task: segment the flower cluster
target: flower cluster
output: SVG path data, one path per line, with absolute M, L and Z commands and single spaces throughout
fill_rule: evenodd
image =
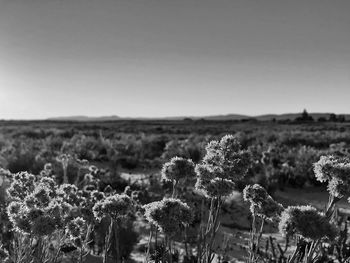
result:
M 177 182 L 181 179 L 190 179 L 195 177 L 196 176 L 194 163 L 190 159 L 186 159 L 179 157 L 174 157 L 168 162 L 164 164 L 161 172 L 162 176 L 163 179 Z
M 7 206 L 7 215 L 17 231 L 28 233 L 39 236 L 43 236 L 52 234 L 57 229 L 62 227 L 71 210 L 71 206 L 57 200 L 56 185 L 52 178 L 43 177 L 39 182 L 30 181 L 35 187 L 30 191 L 25 191 L 26 195 L 20 200 L 17 195 L 13 195 L 13 191 L 11 196 L 14 200 Z M 13 181 L 12 186 L 23 182 L 23 176 L 19 176 Z
M 226 135 L 219 141 L 211 141 L 206 148 L 206 154 L 201 164 L 196 165 L 197 180 L 196 187 L 198 190 L 203 191 L 206 195 L 211 197 L 216 196 L 225 196 L 230 195 L 235 188 L 235 183 L 243 178 L 246 174 L 250 164 L 250 153 L 246 150 L 242 150 L 242 148 L 236 137 L 230 135 Z
M 266 220 L 272 221 L 280 215 L 283 209 L 283 206 L 277 202 L 268 194 L 264 188 L 257 184 L 253 184 L 255 185 L 250 185 L 245 187 L 243 191 L 243 197 L 245 201 L 250 202 L 250 207 L 251 213 L 256 215 Z
M 63 154 L 59 155 L 56 159 L 57 162 L 61 163 L 63 168 L 66 169 L 67 169 L 69 162 L 72 158 L 71 155 L 67 154 Z
M 330 155 L 332 156 L 322 156 L 319 161 L 314 164 L 314 172 L 316 177 L 318 181 L 323 182 L 328 182 L 328 190 L 330 194 L 336 197 L 341 198 L 344 196 L 349 197 L 350 195 L 350 158 L 340 158 Z
M 20 172 L 13 175 L 13 181 L 10 186 L 7 190 L 7 193 L 10 198 L 14 200 L 22 200 L 30 193 L 34 190 L 35 186 L 35 176 L 32 174 L 25 172 Z
M 90 223 L 94 223 L 96 220 L 93 212 L 93 208 L 96 203 L 104 199 L 105 198 L 105 194 L 104 193 L 97 190 L 90 190 L 86 189 L 82 191 L 80 190 L 79 189 L 78 193 L 81 197 L 80 208 L 80 214 L 84 219 L 86 222 Z
M 85 159 L 80 159 L 76 157 L 75 160 L 78 165 L 83 168 L 85 168 L 89 167 L 89 161 Z
M 7 214 L 15 230 L 27 234 L 32 234 L 36 236 L 45 236 L 50 235 L 55 231 L 63 228 L 73 219 L 79 214 L 86 220 L 93 218 L 92 211 L 93 204 L 101 199 L 101 193 L 97 191 L 90 192 L 82 190 L 78 190 L 76 186 L 68 184 L 57 186 L 55 180 L 50 177 L 45 176 L 38 179 L 33 175 L 26 173 L 19 173 L 14 176 L 13 181 L 7 192 L 11 200 L 7 208 Z
M 104 199 L 105 197 L 104 193 L 97 190 L 93 190 L 92 192 L 91 190 L 91 199 L 93 203 L 95 203 Z
M 51 163 L 46 163 L 44 166 L 43 170 L 40 172 L 40 176 L 45 177 L 52 177 L 53 175 L 53 168 Z
M 76 246 L 81 247 L 85 237 L 87 230 L 87 222 L 81 217 L 77 217 L 69 221 L 69 222 L 66 227 L 66 232 L 68 233 L 69 237 L 73 242 Z
M 131 198 L 127 195 L 125 194 L 117 194 L 109 196 L 108 197 L 99 201 L 94 205 L 93 210 L 94 215 L 97 220 L 101 220 L 105 217 L 109 217 L 115 220 L 122 218 L 128 215 L 132 210 L 133 206 L 133 202 Z
M 178 199 L 171 198 L 167 198 L 160 201 L 150 203 L 144 206 L 145 212 L 145 216 L 148 221 L 156 226 L 167 235 L 172 236 L 179 232 L 181 230 L 181 226 L 191 224 L 193 216 L 191 208 L 185 203 Z
M 84 200 L 83 195 L 82 197 L 82 192 L 78 190 L 78 189 L 75 185 L 69 184 L 62 184 L 57 190 L 57 195 L 60 200 L 74 206 L 79 206 Z
M 290 206 L 282 212 L 280 221 L 279 226 L 280 233 L 286 236 L 300 235 L 302 237 L 307 240 L 315 240 L 323 238 L 327 238 L 331 240 L 335 238 L 337 234 L 336 226 L 329 222 L 326 216 L 315 208 L 310 206 Z

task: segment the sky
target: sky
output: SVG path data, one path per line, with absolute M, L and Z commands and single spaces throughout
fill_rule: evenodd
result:
M 234 113 L 253 115 L 272 113 L 300 112 L 305 108 L 310 112 L 350 113 L 350 0 L 88 0 L 0 0 L 0 119 L 38 119 L 59 116 L 84 115 L 92 116 L 115 115 L 126 117 L 199 116 Z

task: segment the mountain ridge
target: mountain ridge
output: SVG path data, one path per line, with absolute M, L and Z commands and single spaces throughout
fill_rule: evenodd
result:
M 298 117 L 300 117 L 302 113 L 284 113 L 282 114 L 271 114 L 255 115 L 233 114 L 208 115 L 206 116 L 180 116 L 158 117 L 121 117 L 116 115 L 104 116 L 89 116 L 81 115 L 67 116 L 55 117 L 44 119 L 50 121 L 79 121 L 83 122 L 102 121 L 132 120 L 196 120 L 206 120 L 221 121 L 248 120 L 267 121 L 278 120 L 294 120 Z M 328 120 L 332 113 L 326 113 L 315 112 L 307 114 L 315 120 L 322 118 Z M 336 116 L 343 115 L 345 118 L 345 120 L 350 120 L 350 114 L 336 114 Z

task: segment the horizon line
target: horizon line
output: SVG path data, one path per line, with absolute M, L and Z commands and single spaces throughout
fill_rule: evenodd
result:
M 298 112 L 274 113 L 269 113 L 254 115 L 239 113 L 227 113 L 207 115 L 183 115 L 161 116 L 156 116 L 158 117 L 152 116 L 149 117 L 145 116 L 137 116 L 133 117 L 127 116 L 120 116 L 115 114 L 105 115 L 95 115 L 97 116 L 89 115 L 75 115 L 57 116 L 42 118 L 0 118 L 0 121 L 58 121 L 71 118 L 73 119 L 76 118 L 99 119 L 100 118 L 114 118 L 122 120 L 137 120 L 144 119 L 153 120 L 164 119 L 187 118 L 198 118 L 200 119 L 216 117 L 223 117 L 227 116 L 228 117 L 232 115 L 240 116 L 250 118 L 254 118 L 272 115 L 277 116 L 301 114 L 303 111 Z M 327 114 L 346 115 L 350 115 L 350 113 L 323 112 L 308 112 L 308 114 Z

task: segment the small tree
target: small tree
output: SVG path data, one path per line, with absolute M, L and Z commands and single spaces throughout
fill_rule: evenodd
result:
M 295 119 L 296 121 L 309 122 L 309 121 L 311 122 L 313 121 L 313 117 L 309 115 L 306 109 L 304 109 L 300 117 L 298 117 Z
M 337 122 L 338 118 L 337 120 L 337 115 L 333 113 L 332 112 L 329 116 L 329 121 L 332 122 Z

